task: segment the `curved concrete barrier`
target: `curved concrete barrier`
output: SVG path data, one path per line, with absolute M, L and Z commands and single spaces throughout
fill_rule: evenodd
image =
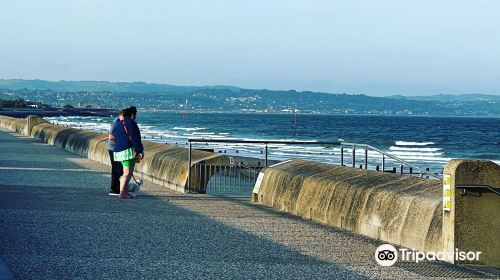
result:
M 443 210 L 443 238 L 445 251 L 452 253 L 457 249 L 461 251 L 481 252 L 479 260 L 449 259 L 451 263 L 469 263 L 484 264 L 495 267 L 500 269 L 500 166 L 494 162 L 483 160 L 450 160 L 444 168 L 443 200 L 447 202 Z
M 441 182 L 432 180 L 332 165 L 302 160 L 294 160 L 265 169 L 263 178 L 254 200 L 277 209 L 333 226 L 345 229 L 377 239 L 424 251 L 440 251 L 442 247 L 442 215 Z
M 27 120 L 1 116 L 0 119 L 1 126 L 17 132 L 26 133 L 28 126 L 30 131 L 28 135 L 42 141 L 62 148 L 79 155 L 110 166 L 109 156 L 107 146 L 107 134 L 56 125 L 47 122 L 41 118 L 34 116 L 29 116 Z M 140 174 L 143 178 L 172 189 L 183 192 L 187 191 L 188 169 L 188 149 L 172 145 L 155 143 L 148 141 L 143 141 L 145 149 L 145 158 L 140 164 L 136 165 L 136 173 Z M 197 150 L 192 150 L 192 165 L 202 162 L 209 164 L 229 164 L 229 157 L 210 152 Z M 202 180 L 192 180 L 199 183 L 191 186 L 191 192 L 203 192 L 204 188 Z
M 19 133 L 26 134 L 26 131 L 27 123 L 25 119 L 14 118 L 0 115 L 0 126 L 7 129 L 18 132 Z

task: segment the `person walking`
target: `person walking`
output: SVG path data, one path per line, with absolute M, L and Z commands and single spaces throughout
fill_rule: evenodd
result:
M 116 125 L 114 130 L 115 134 L 114 160 L 121 163 L 123 167 L 123 174 L 120 181 L 120 192 L 118 197 L 121 199 L 130 199 L 133 197 L 127 193 L 127 186 L 132 178 L 136 160 L 136 158 L 142 160 L 144 156 L 144 149 L 142 144 L 140 131 L 136 122 L 135 121 L 137 114 L 137 109 L 133 106 L 123 110 L 123 120 L 119 120 Z
M 121 163 L 114 160 L 115 138 L 116 140 L 115 134 L 114 136 L 116 124 L 123 118 L 123 109 L 117 118 L 113 122 L 110 127 L 108 138 L 108 151 L 112 169 L 111 176 L 111 184 L 109 192 L 109 195 L 119 195 L 120 191 L 120 178 L 123 174 L 123 168 Z

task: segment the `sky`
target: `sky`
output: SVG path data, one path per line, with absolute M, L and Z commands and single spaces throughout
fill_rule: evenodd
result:
M 56 80 L 77 80 L 138 81 L 184 85 L 228 85 L 258 89 L 305 90 L 382 96 L 398 94 L 405 95 L 456 94 L 476 93 L 500 95 L 500 0 L 369 0 L 365 1 L 309 0 L 200 0 L 158 1 L 98 0 L 78 1 L 64 0 L 24 1 L 0 0 L 0 78 L 7 79 L 14 78 Z

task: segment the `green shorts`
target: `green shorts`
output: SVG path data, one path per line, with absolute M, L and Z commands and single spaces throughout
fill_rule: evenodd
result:
M 114 153 L 114 160 L 122 163 L 123 167 L 132 168 L 135 166 L 135 161 L 136 163 L 135 156 L 135 150 L 132 148 L 130 148 L 123 151 Z
M 121 161 L 121 162 L 124 168 L 125 167 L 130 168 L 134 168 L 136 160 L 135 159 L 134 157 L 133 159 Z

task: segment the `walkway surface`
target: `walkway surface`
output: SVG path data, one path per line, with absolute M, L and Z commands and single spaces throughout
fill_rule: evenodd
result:
M 2 130 L 0 136 L 0 279 L 8 279 L 9 269 L 17 279 L 352 279 L 376 278 L 414 279 L 443 276 L 453 279 L 464 277 L 476 278 L 496 276 L 474 269 L 442 263 L 415 264 L 411 263 L 399 263 L 389 268 L 378 266 L 374 260 L 375 248 L 382 243 L 349 232 L 320 225 L 249 202 L 249 197 L 227 197 L 204 195 L 186 195 L 177 193 L 146 183 L 140 196 L 133 200 L 123 201 L 107 195 L 110 178 L 108 168 L 60 149 L 20 135 Z

